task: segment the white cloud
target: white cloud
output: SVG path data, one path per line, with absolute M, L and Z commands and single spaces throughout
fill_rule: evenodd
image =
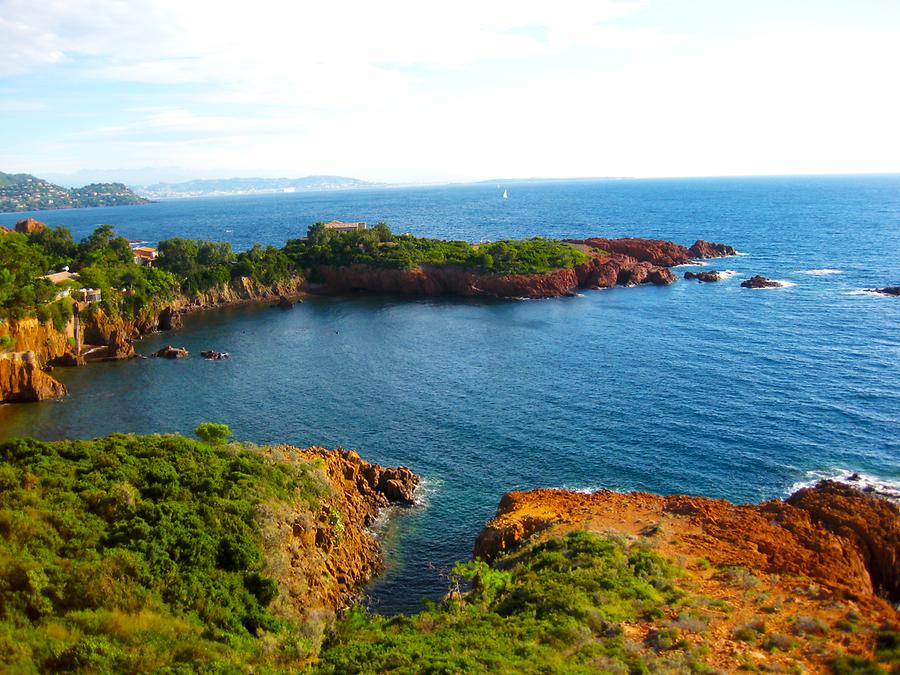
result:
M 383 180 L 452 179 L 538 175 L 651 175 L 900 170 L 900 137 L 893 130 L 900 111 L 900 92 L 890 85 L 900 56 L 900 31 L 885 28 L 825 30 L 783 29 L 719 39 L 714 35 L 673 35 L 662 26 L 642 25 L 642 2 L 543 0 L 438 3 L 404 0 L 377 3 L 342 0 L 327 3 L 259 1 L 234 7 L 222 2 L 167 0 L 29 2 L 5 0 L 0 21 L 0 41 L 9 55 L 0 66 L 0 76 L 31 71 L 49 73 L 62 62 L 78 77 L 106 87 L 160 85 L 168 96 L 164 106 L 138 110 L 111 106 L 104 126 L 41 145 L 29 157 L 50 167 L 96 164 L 98 155 L 114 166 L 180 165 L 189 167 L 244 166 L 291 174 L 330 172 Z

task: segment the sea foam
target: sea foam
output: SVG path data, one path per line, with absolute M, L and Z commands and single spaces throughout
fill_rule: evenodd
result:
M 841 274 L 843 273 L 843 270 L 830 268 L 822 268 L 820 269 L 815 269 L 803 270 L 798 273 L 800 273 L 815 276 L 823 276 Z

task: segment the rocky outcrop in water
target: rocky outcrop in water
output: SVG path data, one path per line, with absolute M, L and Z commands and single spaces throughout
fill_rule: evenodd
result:
M 703 259 L 725 257 L 737 255 L 736 249 L 731 246 L 720 243 L 707 242 L 703 240 L 698 240 L 688 249 L 691 256 L 696 259 Z
M 719 271 L 711 270 L 697 273 L 689 271 L 684 273 L 683 277 L 687 280 L 696 280 L 702 282 L 716 282 L 722 280 Z
M 778 288 L 783 286 L 782 282 L 771 280 L 761 275 L 757 275 L 741 282 L 741 287 L 754 289 L 767 288 Z
M 900 296 L 900 286 L 893 286 L 895 287 L 873 288 L 869 289 L 865 289 L 866 291 L 879 294 L 894 296 Z
M 669 267 L 690 262 L 692 257 L 690 252 L 686 247 L 669 241 L 637 238 L 625 238 L 613 239 L 594 237 L 595 238 L 565 240 L 571 243 L 578 244 L 598 249 L 612 253 L 616 253 L 631 257 L 638 262 L 648 263 L 662 267 Z
M 151 356 L 157 358 L 176 359 L 187 358 L 189 355 L 189 351 L 182 347 L 174 347 L 170 345 L 166 345 L 166 346 L 151 354 Z

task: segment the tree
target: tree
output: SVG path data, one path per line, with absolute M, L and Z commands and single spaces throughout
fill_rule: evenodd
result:
M 133 254 L 127 240 L 123 237 L 116 235 L 112 225 L 100 224 L 90 236 L 82 240 L 79 247 L 82 260 L 86 265 L 107 264 L 118 262 L 126 263 L 133 262 Z
M 220 445 L 225 444 L 232 435 L 232 433 L 228 425 L 224 424 L 209 422 L 203 422 L 196 427 L 195 434 L 205 442 L 212 445 Z
M 330 232 L 321 221 L 309 226 L 307 236 L 310 244 L 314 246 L 322 245 L 328 242 Z
M 385 222 L 381 221 L 376 224 L 371 230 L 376 234 L 378 241 L 384 243 L 392 241 L 393 237 L 392 233 L 389 227 Z

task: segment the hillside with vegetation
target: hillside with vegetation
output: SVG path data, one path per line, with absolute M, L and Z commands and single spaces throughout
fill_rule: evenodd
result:
M 420 266 L 448 266 L 490 274 L 537 274 L 560 268 L 570 268 L 588 257 L 573 245 L 542 238 L 474 245 L 461 241 L 448 241 L 393 234 L 383 223 L 373 229 L 338 234 L 317 224 L 310 228 L 310 238 L 290 240 L 283 249 L 258 244 L 245 251 L 235 252 L 229 243 L 174 238 L 158 242 L 159 256 L 153 266 L 137 265 L 128 242 L 109 225 L 99 225 L 92 234 L 77 243 L 65 226 L 39 228 L 31 234 L 12 232 L 0 235 L 0 319 L 33 316 L 63 324 L 71 314 L 71 299 L 53 300 L 62 287 L 40 277 L 67 267 L 80 278 L 67 286 L 102 289 L 104 306 L 113 314 L 134 318 L 148 307 L 159 307 L 179 295 L 191 296 L 247 279 L 267 287 L 312 273 L 317 266 L 362 264 L 395 269 L 409 269 Z
M 196 428 L 200 441 L 182 437 L 114 435 L 93 440 L 46 442 L 23 438 L 0 444 L 0 670 L 11 672 L 204 672 L 421 673 L 706 673 L 762 670 L 784 672 L 885 673 L 900 666 L 900 640 L 887 603 L 870 594 L 842 596 L 805 574 L 774 575 L 761 568 L 717 561 L 730 550 L 713 538 L 679 534 L 676 521 L 652 522 L 635 535 L 620 525 L 599 533 L 591 522 L 573 523 L 560 511 L 536 533 L 505 552 L 454 566 L 446 597 L 409 616 L 382 617 L 352 604 L 353 592 L 379 567 L 376 544 L 367 525 L 394 498 L 409 504 L 416 479 L 407 469 L 385 469 L 362 461 L 356 453 L 230 442 L 226 425 L 205 423 Z M 647 511 L 634 505 L 602 516 L 641 522 Z M 744 509 L 720 501 L 693 499 L 719 509 Z M 516 501 L 503 500 L 502 513 L 519 513 Z M 683 549 L 704 544 L 709 559 Z M 604 492 L 593 497 L 575 494 L 570 499 L 604 501 Z M 507 527 L 499 515 L 484 532 Z M 623 503 L 652 496 L 618 495 Z
M 382 507 L 408 497 L 380 490 L 392 480 L 406 483 L 397 489 L 411 491 L 416 479 L 410 472 L 367 464 L 355 454 L 314 448 L 258 448 L 251 444 L 227 442 L 231 431 L 223 424 L 203 423 L 196 429 L 201 441 L 182 437 L 114 435 L 93 440 L 45 443 L 27 438 L 0 443 L 0 672 L 154 672 L 158 670 L 240 672 L 259 666 L 297 668 L 310 660 L 322 639 L 326 619 L 355 589 L 346 579 L 359 583 L 378 570 L 377 545 L 366 527 Z M 343 481 L 350 470 L 381 478 L 381 485 Z
M 7 174 L 0 172 L 0 212 L 11 212 L 93 207 L 146 204 L 150 201 L 139 196 L 122 183 L 96 183 L 77 188 L 65 188 L 28 174 Z
M 88 287 L 103 290 L 103 306 L 115 316 L 136 317 L 146 308 L 161 306 L 181 293 L 190 294 L 227 284 L 238 278 L 249 278 L 262 284 L 274 284 L 290 277 L 297 271 L 285 254 L 273 247 L 254 246 L 247 251 L 235 253 L 229 244 L 181 239 L 160 241 L 159 250 L 162 254 L 155 266 L 136 264 L 128 240 L 116 234 L 111 225 L 99 225 L 92 234 L 76 243 L 66 227 L 44 227 L 30 234 L 11 232 L 0 235 L 0 319 L 33 316 L 64 325 L 71 312 L 71 297 L 53 302 L 58 292 L 66 288 Z M 78 280 L 56 285 L 42 277 L 65 268 L 78 275 Z

